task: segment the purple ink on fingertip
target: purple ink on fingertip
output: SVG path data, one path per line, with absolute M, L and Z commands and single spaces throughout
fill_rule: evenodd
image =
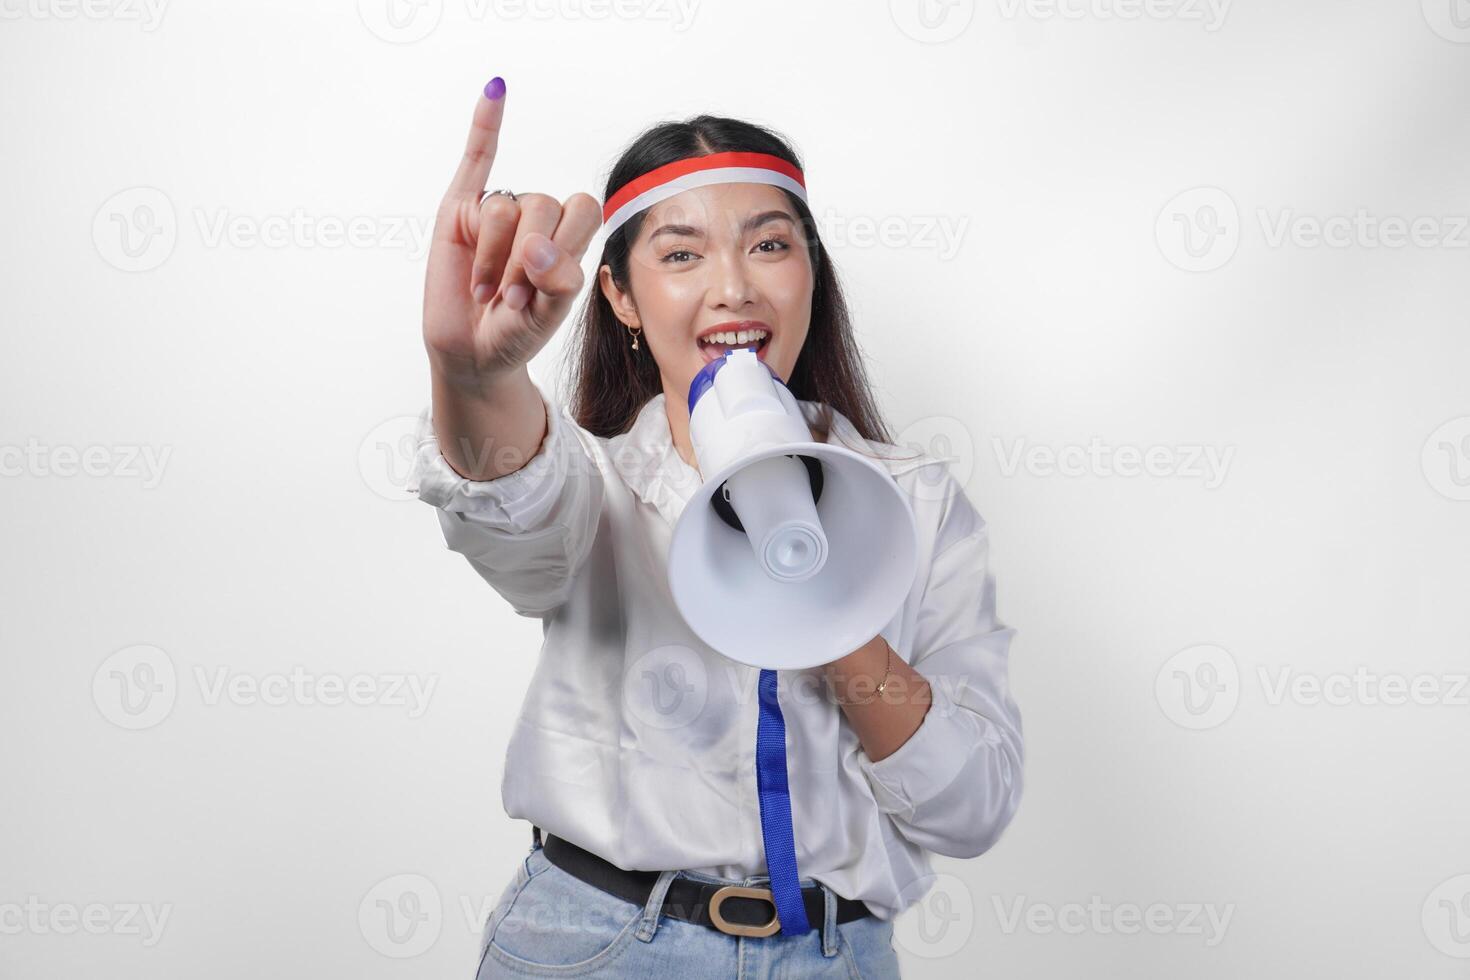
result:
M 506 86 L 502 77 L 496 76 L 487 83 L 484 89 L 484 94 L 486 98 L 493 100 L 500 99 L 505 94 Z

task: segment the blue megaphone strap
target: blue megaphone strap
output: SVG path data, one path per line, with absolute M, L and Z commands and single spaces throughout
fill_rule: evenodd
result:
M 784 719 L 778 702 L 778 676 L 775 670 L 761 669 L 759 677 L 759 713 L 756 750 L 757 781 L 764 848 L 770 883 L 783 935 L 800 935 L 811 930 L 802 898 L 795 852 L 786 755 Z

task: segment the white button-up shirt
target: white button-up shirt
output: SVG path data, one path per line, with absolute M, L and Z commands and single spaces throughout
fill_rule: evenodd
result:
M 644 404 L 629 431 L 606 439 L 588 432 L 537 382 L 548 416 L 548 436 L 526 467 L 489 481 L 466 481 L 442 459 L 427 407 L 420 415 L 411 489 L 436 510 L 449 549 L 459 553 L 517 613 L 544 622 L 539 659 L 508 746 L 501 793 L 506 811 L 630 870 L 690 869 L 734 880 L 766 873 L 756 780 L 757 668 L 733 662 L 702 642 L 685 623 L 672 600 L 667 580 L 667 555 L 674 524 L 702 480 L 674 449 L 662 392 Z M 921 898 L 933 880 L 927 852 L 970 858 L 991 848 L 1010 820 L 1022 793 L 1023 725 L 1008 685 L 1007 658 L 1013 631 L 996 618 L 986 525 L 942 460 L 865 438 L 836 410 L 829 441 L 899 459 L 880 460 L 910 496 L 919 532 L 918 572 L 904 602 L 880 635 L 931 684 L 932 702 L 919 728 L 895 752 L 873 763 L 822 681 L 822 667 L 779 671 L 798 873 L 866 904 L 884 920 Z M 802 400 L 807 420 L 815 422 L 818 403 Z

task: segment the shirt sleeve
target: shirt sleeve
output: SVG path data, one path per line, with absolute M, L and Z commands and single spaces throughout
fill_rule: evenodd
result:
M 455 471 L 443 457 L 432 424 L 432 403 L 420 413 L 415 441 L 416 451 L 407 486 L 421 500 L 435 507 L 448 549 L 464 555 L 474 569 L 522 616 L 543 618 L 565 602 L 576 575 L 590 551 L 598 527 L 603 495 L 603 476 L 560 407 L 537 385 L 547 417 L 547 433 L 535 456 L 520 469 L 488 481 L 468 480 Z
M 929 683 L 933 700 L 919 727 L 896 751 L 876 762 L 860 751 L 858 764 L 867 776 L 879 808 L 891 817 L 904 837 L 934 853 L 963 858 L 979 856 L 993 846 L 1013 816 L 1022 795 L 1024 759 L 1021 716 L 1008 687 L 1008 652 L 1015 631 L 996 618 L 994 580 L 988 568 L 988 528 L 952 476 L 946 474 L 950 492 L 922 599 L 911 664 Z

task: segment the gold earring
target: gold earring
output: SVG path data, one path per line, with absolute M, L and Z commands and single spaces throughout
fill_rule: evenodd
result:
M 639 335 L 641 332 L 642 328 L 629 326 L 628 329 L 630 334 L 633 338 L 631 346 L 632 350 L 639 350 Z

